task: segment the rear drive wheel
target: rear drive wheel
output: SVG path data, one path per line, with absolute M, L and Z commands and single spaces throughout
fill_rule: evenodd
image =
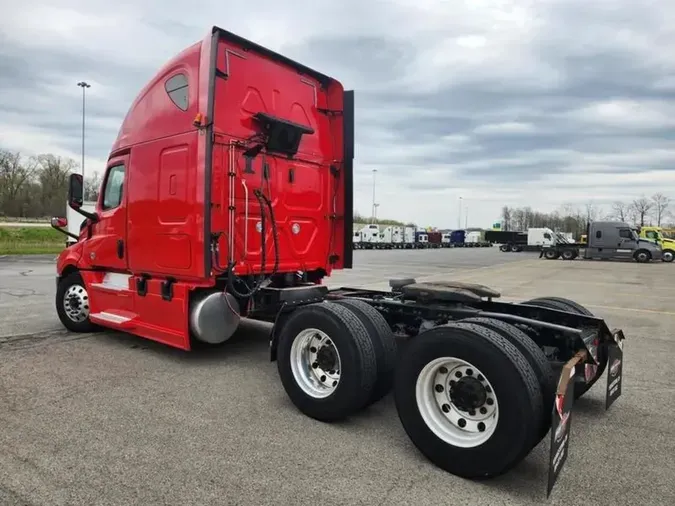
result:
M 364 301 L 358 300 L 345 299 L 334 301 L 334 303 L 345 307 L 352 311 L 365 326 L 372 341 L 375 352 L 377 365 L 377 379 L 370 398 L 366 405 L 374 404 L 388 394 L 392 388 L 397 355 L 397 344 L 389 325 L 383 316 L 374 308 Z
M 520 462 L 530 450 L 539 433 L 542 413 L 542 400 L 538 381 L 527 361 L 514 345 L 494 331 L 477 325 L 465 324 L 450 324 L 434 328 L 419 335 L 408 344 L 406 359 L 399 362 L 395 382 L 395 401 L 399 417 L 408 435 L 417 448 L 436 465 L 453 474 L 467 478 L 485 478 L 502 474 Z
M 552 249 L 549 249 L 545 250 L 544 255 L 546 259 L 554 260 L 559 258 L 561 256 L 560 255 L 556 250 Z
M 331 302 L 324 302 L 304 306 L 294 311 L 284 323 L 279 333 L 277 353 L 278 372 L 283 386 L 290 399 L 299 410 L 309 417 L 326 422 L 343 419 L 363 408 L 371 397 L 377 377 L 377 366 L 375 349 L 366 327 L 350 309 Z
M 502 252 L 508 252 L 510 251 L 510 247 L 507 245 L 503 244 L 499 246 L 499 250 Z
M 543 410 L 542 415 L 542 425 L 536 445 L 547 433 L 550 427 L 552 410 L 557 384 L 557 379 L 552 367 L 542 349 L 525 333 L 513 325 L 493 318 L 475 317 L 461 320 L 457 323 L 470 323 L 486 327 L 498 333 L 517 348 L 527 360 L 537 377 L 542 395 Z
M 75 332 L 93 332 L 101 328 L 89 321 L 90 307 L 89 298 L 85 284 L 79 272 L 72 272 L 60 280 L 57 288 L 55 301 L 57 314 L 62 324 L 69 330 Z
M 598 347 L 598 360 L 599 364 L 595 366 L 591 364 L 577 365 L 577 370 L 574 388 L 574 398 L 577 399 L 584 395 L 598 380 L 602 375 L 606 367 L 608 358 L 606 346 L 602 345 Z M 522 303 L 529 305 L 570 312 L 594 317 L 593 313 L 580 304 L 568 299 L 560 297 L 540 297 Z
M 567 249 L 563 250 L 561 255 L 563 260 L 574 260 L 577 256 L 575 251 L 570 249 Z
M 667 249 L 669 250 L 663 250 L 662 255 L 662 261 L 670 263 L 671 262 L 673 262 L 675 256 L 675 252 L 672 250 Z

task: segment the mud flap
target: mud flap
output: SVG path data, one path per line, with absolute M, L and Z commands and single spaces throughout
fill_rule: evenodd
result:
M 607 410 L 621 395 L 622 391 L 623 348 L 623 342 L 625 338 L 621 330 L 616 330 L 612 332 L 615 341 L 608 346 L 607 381 L 605 409 Z
M 550 433 L 550 449 L 548 478 L 547 497 L 549 497 L 568 456 L 572 409 L 574 402 L 574 391 L 576 364 L 585 359 L 585 351 L 582 351 L 565 364 L 560 377 L 554 403 Z

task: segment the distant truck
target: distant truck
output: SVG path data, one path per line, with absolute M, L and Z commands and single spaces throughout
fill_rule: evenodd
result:
M 450 240 L 452 247 L 465 247 L 465 237 L 466 233 L 465 230 L 453 230 L 450 235 Z
M 81 229 L 84 227 L 86 219 L 84 216 L 73 209 L 66 203 L 66 213 L 65 220 L 58 218 L 52 220 L 52 226 L 58 228 L 65 228 L 66 233 L 66 247 L 76 243 L 79 237 Z M 96 207 L 96 201 L 83 201 L 81 209 L 87 212 L 93 212 Z
M 629 224 L 624 222 L 599 221 L 590 223 L 587 228 L 586 242 L 574 243 L 569 243 L 558 240 L 553 244 L 543 247 L 540 256 L 551 260 L 556 259 L 573 260 L 579 257 L 586 260 L 591 259 L 632 259 L 640 263 L 644 263 L 662 259 L 662 250 L 660 245 L 648 239 L 641 239 L 636 232 Z
M 639 237 L 652 241 L 661 246 L 662 252 L 662 260 L 669 263 L 672 262 L 675 256 L 675 240 L 666 236 L 662 227 L 644 226 L 639 229 Z
M 485 239 L 485 231 L 478 230 L 480 231 L 472 231 L 467 233 L 465 237 L 465 247 L 488 247 L 492 245 Z
M 527 249 L 528 238 L 526 232 L 514 231 L 491 230 L 485 232 L 485 239 L 492 245 L 498 245 L 501 252 L 519 252 Z

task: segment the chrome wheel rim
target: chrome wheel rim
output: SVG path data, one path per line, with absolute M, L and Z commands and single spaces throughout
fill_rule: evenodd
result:
M 466 361 L 452 357 L 440 357 L 428 363 L 418 375 L 415 392 L 418 410 L 427 427 L 440 439 L 453 446 L 465 448 L 474 448 L 486 442 L 495 432 L 499 418 L 499 405 L 493 388 L 487 378 L 478 368 Z M 472 397 L 465 394 L 469 391 L 476 392 Z M 464 386 L 459 392 L 463 380 Z
M 65 313 L 70 320 L 76 323 L 80 323 L 86 320 L 89 315 L 89 304 L 87 291 L 83 286 L 75 284 L 70 286 L 66 291 L 63 298 L 63 308 Z
M 338 387 L 342 370 L 340 355 L 334 343 L 326 333 L 317 329 L 311 328 L 301 331 L 295 338 L 291 348 L 290 357 L 292 373 L 297 384 L 308 396 L 319 399 L 329 397 Z

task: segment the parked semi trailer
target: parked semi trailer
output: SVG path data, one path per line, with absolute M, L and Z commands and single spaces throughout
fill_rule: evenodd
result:
M 493 245 L 498 245 L 501 252 L 520 252 L 527 248 L 527 233 L 518 231 L 488 230 L 490 231 L 486 231 L 485 237 L 486 241 Z
M 233 335 L 243 317 L 274 322 L 270 338 L 270 359 L 275 361 L 282 386 L 295 406 L 307 416 L 327 422 L 344 419 L 381 400 L 392 388 L 398 417 L 412 442 L 429 459 L 443 470 L 469 478 L 487 478 L 503 474 L 520 462 L 550 432 L 551 449 L 549 491 L 564 464 L 570 442 L 569 419 L 574 400 L 585 394 L 608 369 L 607 408 L 621 393 L 623 334 L 575 302 L 555 297 L 536 298 L 523 303 L 499 302 L 499 292 L 484 286 L 457 282 L 419 283 L 412 279 L 390 281 L 390 290 L 378 291 L 355 288 L 328 289 L 323 281 L 336 270 L 352 268 L 353 222 L 354 91 L 344 91 L 341 82 L 215 26 L 203 40 L 189 47 L 163 66 L 132 103 L 109 155 L 95 212 L 82 209 L 82 175 L 70 175 L 67 202 L 87 219 L 77 241 L 58 255 L 55 308 L 62 325 L 75 333 L 111 328 L 189 351 L 198 343 L 221 345 Z M 296 188 L 314 188 L 318 195 L 311 202 Z M 405 361 L 396 361 L 397 347 L 406 340 Z
M 539 258 L 573 260 L 579 257 L 586 260 L 593 259 L 632 259 L 643 264 L 655 260 L 662 260 L 662 250 L 660 245 L 648 239 L 641 239 L 636 232 L 627 222 L 592 222 L 587 226 L 586 241 L 578 243 L 569 243 L 559 242 L 543 247 Z

